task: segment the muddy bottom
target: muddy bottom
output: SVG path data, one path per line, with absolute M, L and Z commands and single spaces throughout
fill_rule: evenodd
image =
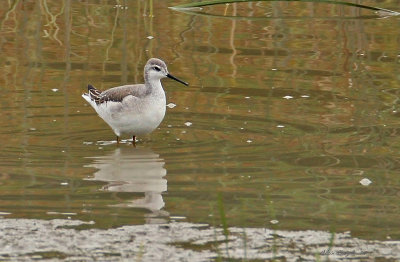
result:
M 241 228 L 233 227 L 226 230 L 219 228 L 212 227 L 206 224 L 174 223 L 155 225 L 145 225 L 125 226 L 108 230 L 92 229 L 81 229 L 95 223 L 76 220 L 66 220 L 58 219 L 52 220 L 14 219 L 0 219 L 0 261 L 28 261 L 44 259 L 48 261 L 90 261 L 95 260 L 112 261 L 208 261 L 217 259 L 228 260 L 264 260 L 275 259 L 279 261 L 310 261 L 330 259 L 332 261 L 372 261 L 378 259 L 382 261 L 394 261 L 400 258 L 400 241 L 369 241 L 353 238 L 348 232 L 332 234 L 328 232 L 316 231 L 277 231 L 261 228 Z

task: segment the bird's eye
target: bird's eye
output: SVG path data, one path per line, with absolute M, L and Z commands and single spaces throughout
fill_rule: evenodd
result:
M 162 70 L 158 67 L 154 66 L 153 68 L 154 70 L 159 72 L 160 71 Z

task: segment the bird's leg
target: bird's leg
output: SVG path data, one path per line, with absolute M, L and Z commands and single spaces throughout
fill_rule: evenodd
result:
M 117 145 L 119 145 L 120 140 L 119 142 L 119 136 L 117 136 L 116 141 L 117 141 Z
M 136 138 L 137 137 L 133 136 L 132 144 L 135 148 L 136 146 Z

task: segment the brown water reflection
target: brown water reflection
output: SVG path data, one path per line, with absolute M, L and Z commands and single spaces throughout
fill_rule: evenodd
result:
M 0 103 L 1 109 L 0 120 L 0 212 L 9 212 L 11 217 L 48 218 L 70 216 L 85 220 L 95 220 L 98 228 L 149 222 L 148 218 L 159 221 L 182 219 L 192 222 L 219 223 L 216 192 L 222 192 L 227 220 L 230 226 L 263 227 L 282 229 L 317 229 L 352 232 L 354 236 L 375 239 L 399 239 L 399 116 L 399 29 L 397 16 L 378 20 L 374 14 L 348 7 L 295 3 L 249 3 L 204 9 L 205 15 L 186 14 L 169 9 L 167 1 L 130 1 L 123 4 L 111 1 L 40 1 L 6 3 L 0 9 Z M 149 136 L 140 138 L 139 150 L 149 151 L 137 160 L 134 156 L 138 152 L 125 143 L 118 148 L 111 142 L 115 136 L 80 97 L 88 82 L 102 89 L 127 83 L 141 82 L 144 62 L 151 56 L 164 58 L 170 71 L 191 83 L 190 88 L 181 87 L 168 80 L 163 82 L 169 103 L 173 103 L 159 129 Z M 135 172 L 147 165 L 149 157 L 158 167 L 153 174 L 162 185 L 156 192 L 157 208 L 142 205 L 138 208 L 138 201 L 147 190 L 137 189 L 134 181 L 140 174 Z M 382 8 L 399 9 L 394 1 L 379 2 Z M 363 178 L 371 179 L 372 184 L 363 187 L 359 182 Z M 128 190 L 114 187 L 116 181 L 122 185 L 134 186 Z M 266 16 L 272 12 L 272 18 L 254 20 L 246 18 Z M 122 167 L 123 173 L 112 173 Z M 228 18 L 242 16 L 242 20 Z M 150 176 L 143 172 L 143 180 Z

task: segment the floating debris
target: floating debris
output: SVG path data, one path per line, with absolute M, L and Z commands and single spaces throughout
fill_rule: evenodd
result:
M 363 179 L 359 181 L 360 184 L 364 186 L 368 186 L 373 182 L 367 178 L 363 178 Z
M 56 88 L 50 89 L 54 92 L 57 92 L 59 90 Z
M 285 99 L 293 99 L 293 96 L 288 95 L 286 96 L 282 97 Z
M 185 122 L 184 124 L 189 127 L 190 126 L 193 124 L 190 122 Z
M 172 103 L 168 103 L 170 104 L 167 104 L 167 107 L 172 109 L 172 108 L 176 107 L 176 104 Z
M 113 6 L 114 10 L 116 8 L 122 9 L 126 9 L 125 10 L 129 8 L 126 6 L 120 5 L 118 4 Z
M 45 213 L 48 215 L 67 215 L 65 216 L 77 215 L 77 213 L 73 212 L 61 212 L 53 211 L 49 211 Z

